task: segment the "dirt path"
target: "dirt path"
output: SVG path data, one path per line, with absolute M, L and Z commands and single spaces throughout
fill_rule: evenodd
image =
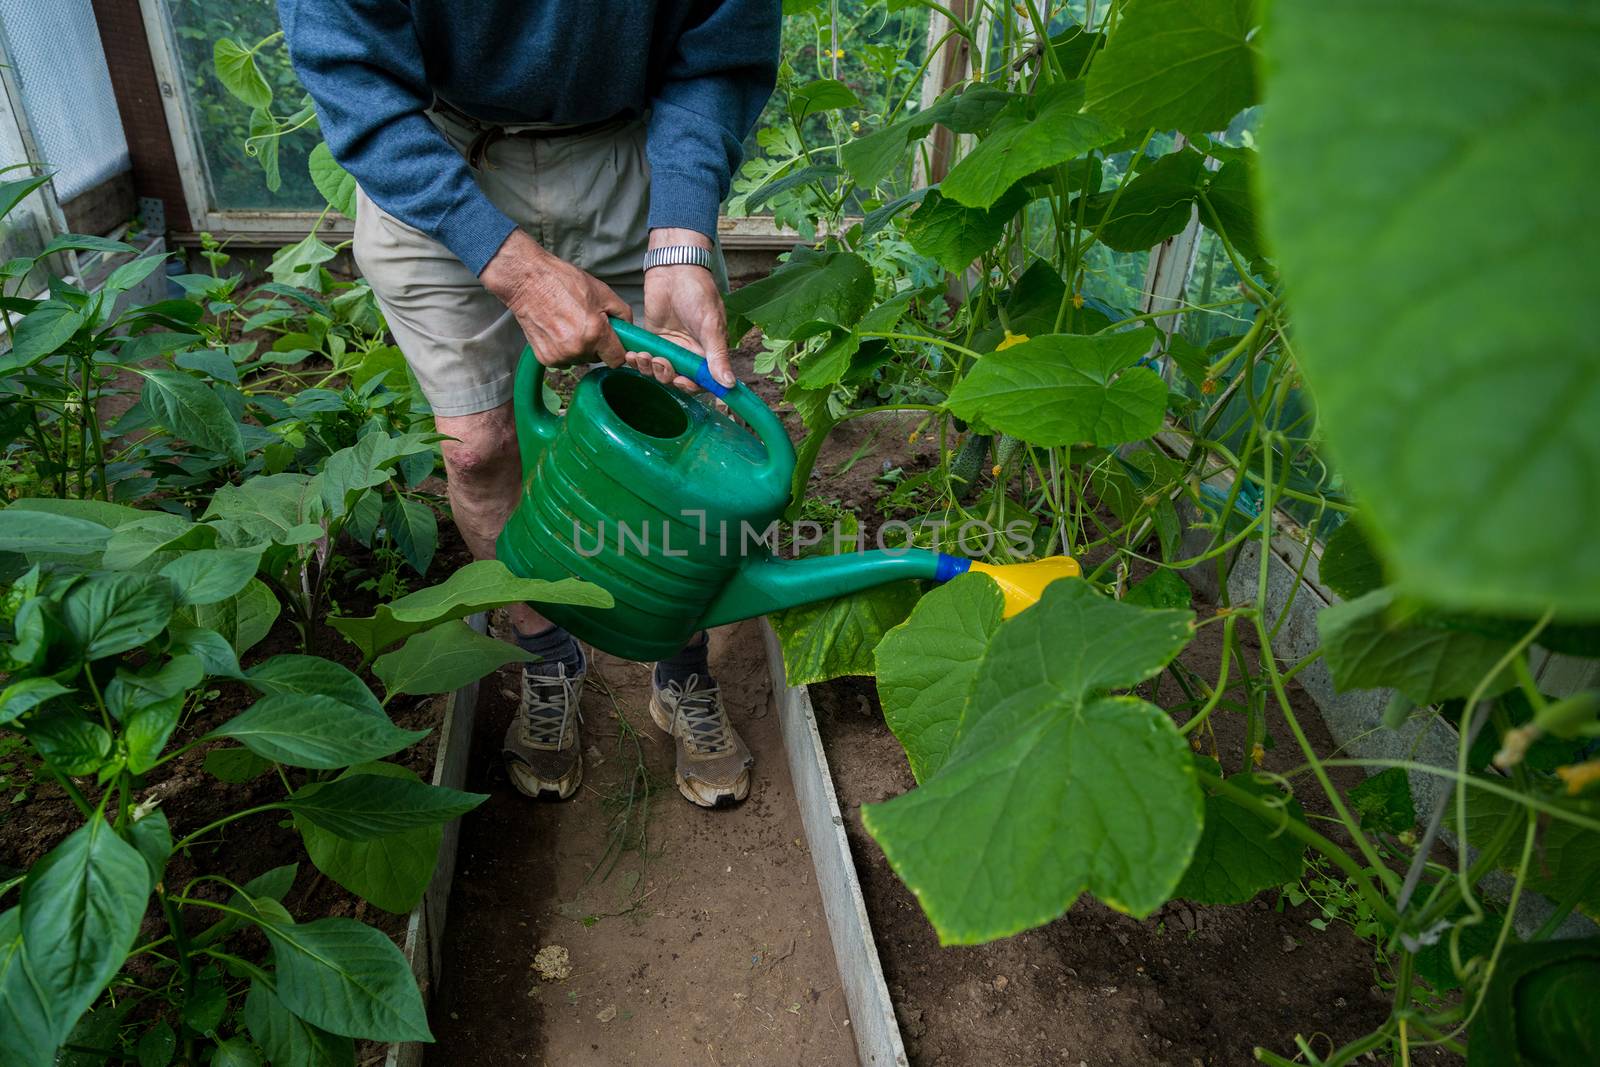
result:
M 431 1021 L 438 1039 L 426 1062 L 434 1067 L 499 1067 L 504 1064 L 603 1065 L 855 1064 L 853 1037 L 784 757 L 757 623 L 745 623 L 713 633 L 712 663 L 733 720 L 757 758 L 755 793 L 733 812 L 704 812 L 683 801 L 672 782 L 673 748 L 648 719 L 648 667 L 595 655 L 583 704 L 587 772 L 580 794 L 567 804 L 533 804 L 513 791 L 499 765 L 499 745 L 515 702 L 509 695 L 514 676 L 506 672 L 483 689 L 468 785 L 493 797 L 464 821 L 459 867 L 445 939 L 445 981 L 434 997 Z M 572 973 L 562 980 L 541 980 L 533 963 L 541 947 L 564 947 Z M 654 788 L 625 818 L 621 801 L 638 767 L 638 752 Z

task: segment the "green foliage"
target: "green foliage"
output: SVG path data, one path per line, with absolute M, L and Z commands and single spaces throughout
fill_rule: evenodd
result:
M 1408 776 L 1401 768 L 1388 768 L 1368 778 L 1350 790 L 1349 799 L 1352 811 L 1356 814 L 1362 827 L 1395 834 L 1410 830 L 1416 822 L 1416 814 Z
M 1154 128 L 1200 132 L 1221 129 L 1257 97 L 1252 32 L 1256 27 L 1256 0 L 1131 0 L 1089 72 L 1086 107 L 1116 123 L 1131 134 Z
M 1086 442 L 1104 446 L 1139 440 L 1150 436 L 1160 427 L 1167 396 L 1166 386 L 1154 372 L 1135 365 L 1148 351 L 1154 339 L 1152 331 L 1144 329 L 1097 336 L 1047 335 L 991 354 L 980 360 L 949 396 L 949 408 L 960 417 L 1037 444 L 1064 445 Z
M 1365 2 L 1335 10 L 1312 0 L 1274 2 L 1265 86 L 1277 119 L 1261 150 L 1261 183 L 1268 234 L 1293 287 L 1300 363 L 1317 399 L 1320 424 L 1343 473 L 1367 503 L 1366 525 L 1404 591 L 1453 606 L 1531 614 L 1550 606 L 1591 616 L 1600 611 L 1600 556 L 1592 551 L 1600 473 L 1575 457 L 1600 454 L 1600 420 L 1594 417 L 1597 375 L 1589 329 L 1571 310 L 1593 301 L 1588 273 L 1570 268 L 1600 255 L 1595 202 L 1578 194 L 1600 161 L 1596 144 L 1570 136 L 1588 123 L 1600 32 L 1593 13 L 1556 0 L 1506 7 L 1483 0 L 1443 8 Z M 1387 102 L 1381 111 L 1352 110 L 1329 85 L 1363 84 Z M 1515 285 L 1498 270 L 1461 270 L 1462 263 L 1500 263 L 1515 271 Z M 1493 202 L 1516 205 L 1504 216 L 1483 212 Z M 1528 158 L 1552 161 L 1530 178 Z
M 902 622 L 918 601 L 919 591 L 914 582 L 897 582 L 839 598 L 788 608 L 769 617 L 780 639 L 788 685 L 799 686 L 850 675 L 871 675 L 874 670 L 874 651 L 886 633 Z
M 1482 1010 L 1473 1020 L 1468 1060 L 1469 1067 L 1506 1064 L 1510 1067 L 1532 1067 L 1536 1064 L 1583 1064 L 1600 1057 L 1600 1028 L 1592 1008 L 1600 991 L 1600 938 L 1537 944 L 1514 945 L 1507 950 L 1486 991 Z
M 1107 695 L 1154 675 L 1188 642 L 1194 621 L 1188 612 L 1144 610 L 1104 599 L 1079 580 L 1061 580 L 1047 587 L 1039 604 L 995 629 L 976 674 L 944 765 L 910 793 L 863 809 L 863 820 L 900 876 L 912 887 L 944 943 L 972 943 L 1004 936 L 1059 916 L 1084 889 L 1134 915 L 1147 915 L 1171 895 L 1200 837 L 1202 801 L 1188 753 L 1169 717 L 1138 698 Z M 1070 649 L 1067 655 L 1047 654 L 1046 647 Z
M 1203 904 L 1237 904 L 1249 901 L 1263 890 L 1299 880 L 1303 866 L 1304 842 L 1285 830 L 1284 823 L 1291 819 L 1304 823 L 1302 806 L 1250 772 L 1242 772 L 1228 778 L 1229 783 L 1260 798 L 1277 811 L 1278 825 L 1269 824 L 1254 813 L 1217 794 L 1207 795 L 1204 805 L 1204 825 L 1192 859 L 1172 895 Z
M 1338 689 L 1395 688 L 1417 704 L 1427 704 L 1450 698 L 1468 696 L 1511 647 L 1508 640 L 1478 631 L 1462 620 L 1424 613 L 1400 603 L 1394 589 L 1383 589 L 1325 609 L 1318 615 L 1318 631 L 1329 668 Z M 1512 683 L 1503 672 L 1486 687 L 1485 695 L 1495 695 Z
M 999 115 L 976 147 L 953 168 L 940 187 L 944 196 L 969 207 L 986 209 L 997 202 L 1016 182 L 1041 169 L 1063 163 L 1118 137 L 1120 129 L 1095 112 L 1085 112 L 1082 84 L 1074 82 L 1048 88 L 1032 101 L 1014 101 Z
M 877 685 L 885 720 L 906 751 L 914 777 L 920 783 L 943 765 L 955 736 L 985 650 L 1001 620 L 1004 599 L 995 583 L 985 575 L 967 574 L 949 582 L 918 601 L 906 621 L 888 631 L 877 645 L 874 656 Z
M 411 635 L 399 649 L 378 657 L 373 663 L 373 672 L 385 685 L 389 693 L 433 694 L 450 692 L 513 662 L 530 662 L 536 658 L 518 646 L 481 634 L 462 621 L 448 621 Z

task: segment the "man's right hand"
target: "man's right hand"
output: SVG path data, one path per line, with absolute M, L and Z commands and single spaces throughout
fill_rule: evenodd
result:
M 513 312 L 540 363 L 549 368 L 587 362 L 597 357 L 613 368 L 624 364 L 624 349 L 606 319 L 613 315 L 632 322 L 631 309 L 613 290 L 591 275 L 549 253 L 521 229 L 515 229 L 479 276 L 486 287 Z

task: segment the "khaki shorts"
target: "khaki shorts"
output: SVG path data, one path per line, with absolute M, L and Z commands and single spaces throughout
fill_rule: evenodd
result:
M 642 258 L 646 250 L 649 177 L 643 121 L 622 121 L 570 134 L 506 137 L 492 142 L 474 176 L 489 199 L 550 252 L 598 277 L 633 308 L 636 320 L 642 320 L 643 284 Z M 490 410 L 511 400 L 515 367 L 526 340 L 514 316 L 444 245 L 379 208 L 359 191 L 353 257 L 381 304 L 397 342 L 436 416 L 459 416 Z M 478 131 L 462 119 L 433 112 L 429 115 L 463 156 Z

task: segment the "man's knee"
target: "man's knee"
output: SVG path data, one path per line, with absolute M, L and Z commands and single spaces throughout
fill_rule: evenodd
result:
M 519 460 L 516 430 L 509 404 L 486 412 L 463 416 L 436 418 L 436 429 L 446 436 L 440 447 L 449 478 L 469 481 L 502 476 L 506 470 L 515 468 Z

